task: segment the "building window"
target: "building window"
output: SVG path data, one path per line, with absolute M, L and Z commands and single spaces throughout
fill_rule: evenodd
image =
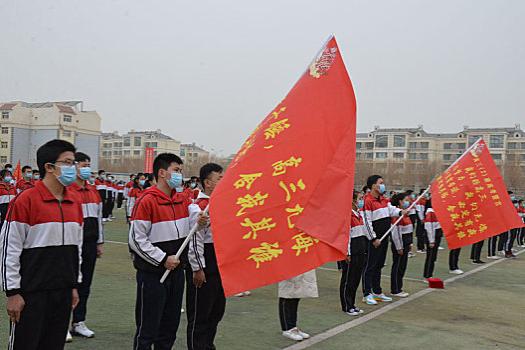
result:
M 185 155 L 185 149 L 181 149 L 180 152 L 180 154 L 183 158 Z
M 404 153 L 398 152 L 394 152 L 393 155 L 394 158 L 397 159 L 404 159 L 405 155 Z
M 68 115 L 64 115 L 63 117 L 63 121 L 66 122 L 72 122 L 72 116 Z
M 112 147 L 112 143 L 104 143 L 103 146 L 103 148 L 107 148 L 105 149 L 110 148 Z
M 380 148 L 387 148 L 388 146 L 388 136 L 386 135 L 376 135 L 375 146 L 375 147 Z
M 102 152 L 104 157 L 108 157 L 111 156 L 111 151 L 104 151 Z
M 1 133 L 4 134 L 9 134 L 9 128 L 7 127 L 2 127 L 1 129 Z
M 131 151 L 129 150 L 124 150 L 123 152 L 125 156 L 129 156 L 131 153 Z
M 490 135 L 489 143 L 489 147 L 492 148 L 504 148 L 504 135 Z
M 376 159 L 386 159 L 387 157 L 387 152 L 376 152 L 376 156 L 375 154 Z
M 521 145 L 521 149 L 525 149 L 525 142 L 522 142 Z
M 456 160 L 459 156 L 458 154 L 443 154 L 443 160 L 448 161 Z
M 520 156 L 520 160 L 523 161 L 525 161 L 525 154 L 521 154 Z
M 429 147 L 429 142 L 409 142 L 409 148 L 412 149 L 428 149 Z
M 127 147 L 131 146 L 131 141 L 130 137 L 125 137 L 123 143 L 123 144 L 126 148 L 127 145 Z
M 361 149 L 362 145 L 362 143 L 361 142 L 357 142 L 356 145 L 356 149 Z
M 468 143 L 469 147 L 473 145 L 478 139 L 482 138 L 482 135 L 469 135 L 468 138 Z
M 519 143 L 515 142 L 509 142 L 508 145 L 508 149 L 518 149 L 518 147 Z
M 463 150 L 466 148 L 466 144 L 464 143 L 444 143 L 444 144 L 443 148 L 446 150 Z
M 394 135 L 394 147 L 405 147 L 406 145 L 406 136 L 404 135 Z
M 424 160 L 428 160 L 428 154 L 426 153 L 420 153 L 419 155 L 419 159 Z
M 372 150 L 374 147 L 374 143 L 372 142 L 366 142 L 365 145 L 365 149 Z
M 367 152 L 369 153 L 365 153 L 365 159 L 373 159 L 373 153 L 371 152 Z
M 122 142 L 114 142 L 113 145 L 113 147 L 120 148 L 122 147 Z
M 62 132 L 62 136 L 65 137 L 71 137 L 71 131 L 69 130 L 63 130 Z
M 9 119 L 9 112 L 5 111 L 3 111 L 2 114 L 2 119 Z
M 1 142 L 0 145 L 0 147 L 4 149 L 8 148 L 8 142 Z
M 7 161 L 7 156 L 0 156 L 0 162 L 5 164 L 6 162 L 7 164 L 8 159 Z
M 142 137 L 134 137 L 134 146 L 140 147 L 142 145 L 141 138 Z
M 133 155 L 140 155 L 140 150 L 134 150 L 133 153 Z
M 492 154 L 493 159 L 496 160 L 501 160 L 502 158 L 502 154 Z

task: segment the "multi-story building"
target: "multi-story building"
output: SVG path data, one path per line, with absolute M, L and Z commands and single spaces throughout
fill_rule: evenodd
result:
M 185 164 L 190 165 L 197 163 L 202 163 L 202 161 L 208 162 L 210 159 L 210 152 L 198 146 L 194 143 L 190 144 L 181 144 L 181 157 Z
M 99 147 L 101 131 L 101 118 L 96 111 L 83 111 L 83 101 L 46 102 L 42 103 L 30 103 L 18 101 L 0 103 L 0 111 L 1 115 L 0 124 L 1 131 L 0 136 L 0 164 L 21 162 L 22 165 L 36 166 L 36 152 L 39 147 L 46 142 L 53 139 L 62 139 L 73 143 L 79 151 L 85 152 L 91 156 L 93 167 L 97 168 L 99 159 Z
M 100 152 L 102 160 L 113 163 L 124 163 L 133 160 L 142 160 L 145 155 L 145 148 L 154 148 L 154 155 L 166 152 L 173 153 L 179 155 L 181 151 L 181 143 L 173 138 L 162 133 L 161 130 L 149 131 L 138 131 L 132 130 L 127 133 L 122 135 L 117 132 L 109 133 L 103 133 Z

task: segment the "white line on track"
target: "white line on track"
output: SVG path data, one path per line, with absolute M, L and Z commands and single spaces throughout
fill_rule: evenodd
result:
M 122 242 L 116 241 L 106 240 L 105 243 L 110 243 L 124 245 L 128 245 L 128 243 L 126 242 Z
M 403 277 L 404 280 L 407 280 L 417 282 L 424 282 L 423 278 L 420 279 L 407 277 Z M 320 267 L 317 269 L 327 271 L 340 272 L 338 269 L 330 268 Z M 389 278 L 392 276 L 386 275 L 381 275 L 381 277 L 385 278 Z
M 377 310 L 363 316 L 330 329 L 324 332 L 311 337 L 311 338 L 287 347 L 282 350 L 302 350 L 335 336 L 343 332 L 367 322 L 389 311 L 397 308 L 411 301 L 415 300 L 436 290 L 431 288 L 426 288 L 409 296 L 409 297 L 395 301 Z M 452 277 L 444 281 L 446 283 L 451 283 L 486 269 L 494 265 L 507 260 L 503 258 L 502 259 L 487 263 L 463 274 Z M 525 252 L 525 250 L 516 253 L 517 256 Z M 320 268 L 326 270 L 328 268 Z

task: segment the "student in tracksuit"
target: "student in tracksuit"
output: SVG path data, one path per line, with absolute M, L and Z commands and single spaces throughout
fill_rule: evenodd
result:
M 391 249 L 393 258 L 393 262 L 391 270 L 391 295 L 403 298 L 409 296 L 409 293 L 403 291 L 403 278 L 406 271 L 408 260 L 408 253 L 411 251 L 413 242 L 413 226 L 412 222 L 408 216 L 404 215 L 399 223 L 395 227 L 391 233 L 392 244 Z M 391 202 L 392 206 L 402 209 L 407 209 L 410 205 L 410 196 L 405 193 L 401 193 L 393 196 Z M 392 224 L 394 224 L 397 219 L 392 218 Z
M 119 181 L 120 182 L 116 183 L 117 197 L 117 208 L 121 210 L 122 206 L 124 199 L 124 192 L 125 186 L 123 182 Z
M 459 255 L 460 257 L 461 248 L 456 248 L 458 249 L 451 249 L 449 252 L 449 273 L 458 275 L 464 273 L 464 271 L 459 268 Z
M 98 172 L 98 176 L 95 181 L 95 185 L 97 190 L 98 191 L 102 201 L 103 207 L 103 222 L 107 221 L 107 199 L 108 201 L 107 194 L 106 174 L 104 170 L 99 170 Z
M 187 330 L 187 346 L 189 350 L 200 350 L 215 349 L 214 341 L 218 325 L 224 315 L 226 302 L 215 253 L 212 233 L 208 218 L 202 213 L 209 204 L 210 197 L 214 189 L 223 176 L 223 169 L 218 164 L 210 163 L 203 166 L 200 170 L 200 177 L 205 191 L 200 192 L 194 204 L 189 205 L 190 228 L 199 223 L 199 228 L 193 237 L 189 246 L 188 257 L 190 263 L 191 271 L 187 271 L 186 276 L 187 287 L 186 296 L 186 304 L 188 321 Z
M 12 173 L 8 170 L 4 169 L 0 171 L 0 225 L 3 224 L 7 214 L 9 203 L 15 198 L 16 194 L 16 188 L 11 184 L 12 180 Z
M 498 238 L 500 243 L 501 241 L 502 243 L 505 233 L 501 233 L 501 234 L 494 236 L 488 238 L 488 253 L 487 258 L 490 259 L 497 260 L 501 258 L 497 255 L 498 249 L 497 251 L 498 242 Z
M 369 248 L 363 278 L 363 287 L 364 301 L 370 305 L 377 305 L 377 301 L 383 301 L 387 302 L 392 301 L 392 298 L 386 296 L 383 292 L 381 286 L 381 271 L 385 263 L 388 247 L 388 240 L 386 239 L 381 243 L 379 239 L 387 232 L 391 225 L 391 218 L 406 214 L 406 210 L 400 210 L 390 205 L 389 200 L 382 195 L 387 191 L 382 177 L 378 175 L 371 175 L 367 181 L 367 186 L 372 191 L 364 197 L 364 221 L 373 239 L 369 244 Z
M 484 264 L 485 262 L 481 260 L 481 253 L 484 242 L 484 240 L 482 240 L 473 244 L 472 245 L 470 258 L 473 264 Z
M 347 260 L 338 262 L 341 269 L 340 292 L 340 299 L 342 311 L 352 316 L 356 316 L 364 312 L 355 305 L 356 293 L 360 283 L 368 249 L 369 240 L 373 239 L 364 223 L 363 217 L 361 211 L 364 206 L 363 194 L 354 190 L 353 197 L 350 230 Z
M 432 207 L 431 199 L 428 199 L 426 203 L 425 220 L 424 224 L 427 235 L 427 239 L 426 244 L 427 244 L 426 257 L 424 268 L 424 277 L 429 278 L 433 276 L 433 273 L 439 245 L 443 236 L 442 229 L 438 221 L 434 211 Z
M 107 221 L 112 221 L 113 217 L 113 210 L 115 205 L 116 191 L 114 185 L 114 178 L 112 175 L 108 174 L 106 182 L 106 190 L 107 188 L 106 195 L 106 213 L 102 213 L 107 219 Z
M 33 176 L 32 168 L 31 167 L 26 165 L 27 166 L 22 167 L 22 180 L 18 181 L 16 185 L 17 194 L 18 193 L 19 193 L 26 189 L 33 187 L 34 187 Z
M 83 217 L 81 203 L 76 193 L 68 187 L 76 180 L 75 147 L 67 141 L 53 140 L 40 147 L 37 152 L 37 164 L 44 179 L 35 183 L 35 187 L 26 190 L 19 194 L 12 203 L 0 235 L 1 252 L 0 263 L 2 287 L 7 296 L 7 311 L 11 324 L 8 349 L 23 350 L 63 350 L 71 311 L 79 301 L 77 288 L 82 279 L 80 269 L 81 262 L 82 230 Z
M 524 226 L 519 229 L 518 240 L 518 246 L 523 247 L 525 247 L 525 225 Z M 519 215 L 524 223 L 525 224 L 525 202 L 523 200 L 519 200 L 518 203 L 518 211 Z
M 75 155 L 78 172 L 76 181 L 71 187 L 72 191 L 76 191 L 81 200 L 83 213 L 83 230 L 82 261 L 81 270 L 83 278 L 82 283 L 78 286 L 79 302 L 73 313 L 73 318 L 71 330 L 71 334 L 91 338 L 96 334 L 86 326 L 87 303 L 90 293 L 90 289 L 94 273 L 97 258 L 101 257 L 103 253 L 103 243 L 102 204 L 100 196 L 96 188 L 87 182 L 91 176 L 90 157 L 86 154 L 78 151 Z
M 189 232 L 189 218 L 188 207 L 190 203 L 184 195 L 176 191 L 182 184 L 182 160 L 176 155 L 169 153 L 162 153 L 157 156 L 153 163 L 153 171 L 158 183 L 147 189 L 134 205 L 129 236 L 129 246 L 133 254 L 133 263 L 136 270 L 137 291 L 135 312 L 136 328 L 133 350 L 149 350 L 153 347 L 157 350 L 172 350 L 180 320 L 182 301 L 184 290 L 184 273 L 183 266 L 187 261 L 187 248 L 178 260 L 175 255 Z M 166 268 L 171 271 L 164 283 L 159 282 Z
M 515 239 L 516 240 L 519 230 L 519 228 L 514 228 L 509 230 L 506 234 L 506 238 L 504 242 L 504 246 L 505 258 L 516 258 L 512 250 Z M 518 201 L 514 198 L 513 203 L 514 205 L 519 216 L 519 210 Z
M 131 189 L 128 194 L 127 213 L 127 217 L 128 221 L 130 221 L 134 206 L 137 200 L 141 195 L 144 190 L 145 178 L 144 174 L 140 173 L 134 178 L 133 185 Z
M 416 203 L 417 221 L 416 233 L 417 241 L 417 253 L 425 253 L 425 249 L 426 233 L 424 225 L 425 215 L 425 209 L 427 198 L 423 197 Z M 420 195 L 426 190 L 422 189 L 421 188 Z

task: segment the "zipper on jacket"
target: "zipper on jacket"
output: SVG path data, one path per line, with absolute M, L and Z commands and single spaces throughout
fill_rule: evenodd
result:
M 64 217 L 62 205 L 62 201 L 60 200 L 58 200 L 58 203 L 61 215 L 62 227 L 62 245 L 65 245 L 65 228 Z
M 177 238 L 180 239 L 180 233 L 176 224 L 176 214 L 174 206 L 172 202 L 170 202 L 170 205 L 172 209 L 174 219 L 174 223 L 177 233 Z

